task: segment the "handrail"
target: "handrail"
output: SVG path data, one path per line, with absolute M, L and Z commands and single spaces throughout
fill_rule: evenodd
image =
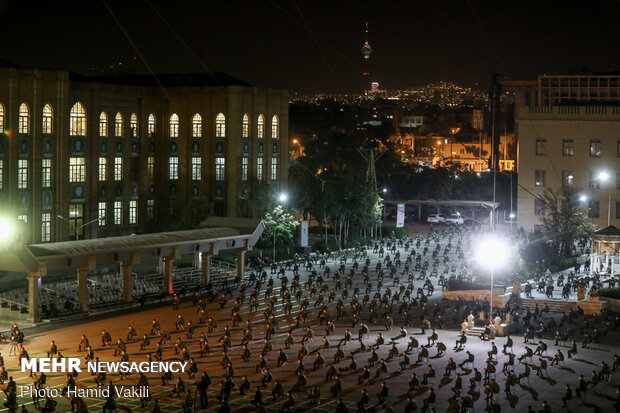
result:
M 9 304 L 11 306 L 15 305 L 21 308 L 28 308 L 28 306 L 14 301 L 3 298 L 0 297 L 0 302 L 5 302 Z
M 222 261 L 211 259 L 211 264 L 219 267 L 224 268 L 228 270 L 236 270 L 236 266 L 232 264 Z

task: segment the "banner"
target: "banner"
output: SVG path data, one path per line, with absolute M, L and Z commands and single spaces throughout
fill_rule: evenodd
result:
M 308 245 L 309 224 L 309 221 L 305 220 L 301 221 L 301 225 L 300 246 L 302 247 L 307 247 Z
M 405 208 L 405 204 L 397 204 L 397 213 L 396 228 L 400 228 L 404 226 L 404 218 Z

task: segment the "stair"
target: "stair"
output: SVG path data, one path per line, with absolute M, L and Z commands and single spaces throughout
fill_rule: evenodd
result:
M 470 329 L 467 329 L 466 331 L 466 335 L 469 336 L 474 336 L 479 337 L 484 333 L 485 329 L 484 327 L 475 327 L 475 326 Z
M 546 303 L 552 312 L 564 312 L 568 313 L 576 306 L 581 303 L 577 301 L 572 301 L 548 299 L 540 299 L 520 298 L 522 308 L 529 308 L 533 312 L 536 304 L 538 304 L 538 308 L 542 310 L 545 306 Z

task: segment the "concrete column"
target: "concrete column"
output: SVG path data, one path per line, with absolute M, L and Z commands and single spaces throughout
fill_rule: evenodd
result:
M 88 312 L 89 308 L 88 307 L 88 298 L 87 277 L 89 269 L 84 267 L 80 267 L 77 271 L 78 275 L 78 304 L 80 312 Z
M 236 264 L 237 268 L 237 273 L 240 277 L 244 277 L 245 265 L 245 255 L 246 251 L 245 248 L 238 248 L 237 251 L 237 260 Z
M 206 285 L 210 282 L 210 273 L 211 253 L 209 252 L 203 252 L 202 255 L 202 278 Z
M 125 302 L 128 303 L 132 302 L 132 279 L 131 275 L 133 266 L 130 262 L 121 262 L 121 272 L 123 280 L 123 297 Z
M 173 266 L 175 259 L 172 257 L 166 257 L 163 259 L 164 267 L 164 291 L 166 291 L 170 294 L 174 294 L 173 281 Z
M 39 270 L 35 272 L 30 272 L 27 274 L 28 286 L 28 321 L 33 322 L 39 321 L 38 307 L 40 299 L 40 286 L 41 274 Z
M 590 275 L 591 277 L 594 273 L 594 269 L 596 262 L 596 255 L 595 253 L 591 253 L 590 256 Z

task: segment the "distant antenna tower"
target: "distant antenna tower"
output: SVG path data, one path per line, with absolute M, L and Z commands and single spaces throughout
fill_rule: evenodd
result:
M 367 95 L 369 91 L 368 88 L 370 84 L 370 72 L 368 67 L 368 63 L 372 49 L 368 41 L 368 32 L 369 34 L 368 25 L 368 21 L 365 24 L 365 42 L 361 49 L 361 50 L 365 64 L 364 65 L 364 70 L 362 74 L 364 85 L 364 93 Z
M 368 26 L 368 22 L 366 22 L 365 25 L 365 42 L 361 49 L 363 56 L 365 60 L 369 60 L 370 54 L 372 53 L 372 49 L 368 41 L 368 32 L 369 34 Z

